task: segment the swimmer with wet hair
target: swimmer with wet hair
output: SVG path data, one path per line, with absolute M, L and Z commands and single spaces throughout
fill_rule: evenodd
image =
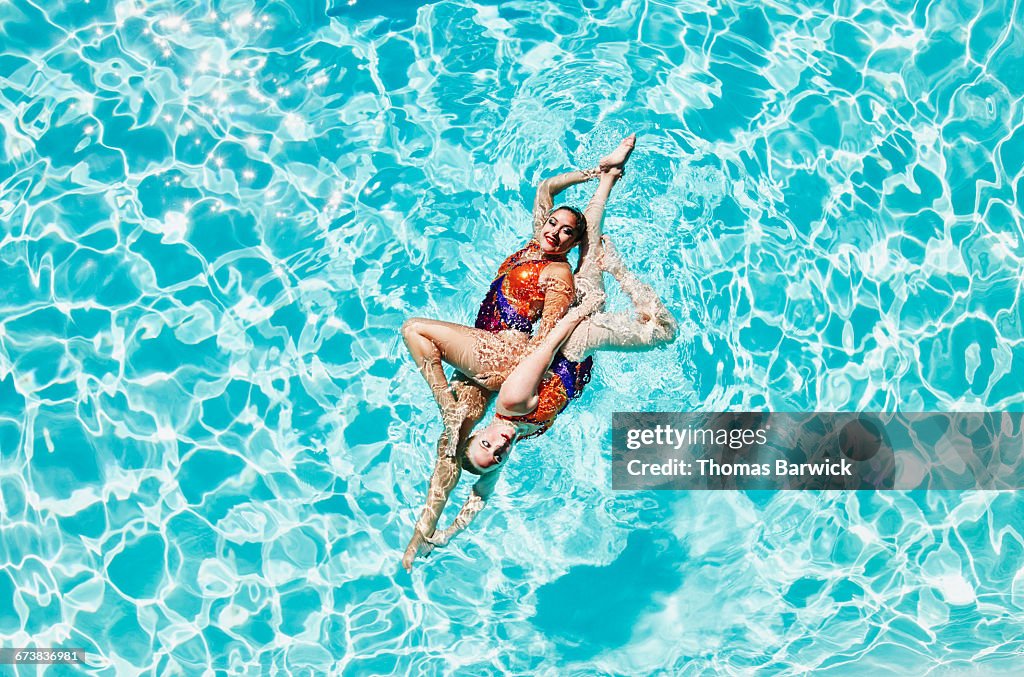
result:
M 575 278 L 565 256 L 573 247 L 580 247 L 580 263 L 575 272 L 580 273 L 590 256 L 592 242 L 600 243 L 604 206 L 635 146 L 635 135 L 629 135 L 593 169 L 572 171 L 543 180 L 537 189 L 533 207 L 533 240 L 503 261 L 479 309 L 474 328 L 414 317 L 402 326 L 403 336 L 440 409 L 445 428 L 438 442 L 438 455 L 430 487 L 428 504 L 411 548 L 415 551 L 417 542 L 423 546 L 422 535 L 431 533 L 440 513 L 431 515 L 429 505 L 443 506 L 464 465 L 464 455 L 456 451 L 464 445 L 474 425 L 480 421 L 506 374 L 537 344 L 564 315 L 576 297 Z M 554 207 L 554 200 L 565 188 L 598 178 L 599 184 L 584 212 L 569 206 Z M 475 379 L 457 371 L 449 384 L 441 365 L 441 360 L 476 373 Z M 487 494 L 495 478 L 482 476 L 473 496 Z M 469 472 L 481 472 L 466 460 Z
M 439 462 L 432 479 L 425 507 L 416 525 L 416 531 L 403 557 L 403 566 L 409 570 L 417 556 L 426 556 L 433 548 L 445 546 L 455 534 L 467 527 L 492 493 L 498 473 L 505 464 L 514 442 L 545 433 L 572 398 L 578 397 L 590 375 L 581 368 L 597 350 L 629 351 L 644 350 L 672 341 L 677 334 L 676 323 L 653 289 L 639 281 L 623 264 L 609 241 L 604 237 L 599 253 L 584 263 L 577 278 L 586 291 L 579 305 L 571 309 L 510 372 L 499 374 L 475 372 L 471 367 L 462 369 L 467 378 L 501 382 L 494 419 L 486 427 L 466 437 L 473 424 L 463 417 L 457 427 L 446 427 L 447 438 L 439 445 Z M 450 527 L 437 531 L 436 526 L 451 491 L 458 481 L 462 469 L 481 477 Z M 633 303 L 634 313 L 601 313 L 605 300 L 602 270 L 615 278 Z M 449 463 L 441 463 L 447 444 L 451 444 L 455 458 Z M 473 401 L 469 405 L 477 416 L 486 401 Z

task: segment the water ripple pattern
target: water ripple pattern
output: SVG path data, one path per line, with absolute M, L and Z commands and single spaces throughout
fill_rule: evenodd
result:
M 1024 191 L 1024 39 L 1019 0 L 642 2 L 441 2 L 72 0 L 7 0 L 0 13 L 0 644 L 86 647 L 95 674 L 323 674 L 608 674 L 940 674 L 1018 672 L 1024 667 L 1024 509 L 1016 492 L 845 494 L 614 494 L 609 486 L 610 413 L 617 410 L 1019 410 L 1024 359 L 1021 196 Z M 631 130 L 639 146 L 608 211 L 607 229 L 630 265 L 658 290 L 682 324 L 681 339 L 658 352 L 600 358 L 594 383 L 550 434 L 518 450 L 491 504 L 467 533 L 407 575 L 397 566 L 425 488 L 439 425 L 427 388 L 404 353 L 397 328 L 410 315 L 469 321 L 498 263 L 527 238 L 531 190 L 548 173 L 591 164 Z M 583 205 L 585 186 L 567 198 Z

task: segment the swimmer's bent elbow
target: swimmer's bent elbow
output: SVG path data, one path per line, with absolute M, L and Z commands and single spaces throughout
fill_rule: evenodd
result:
M 524 399 L 510 396 L 506 394 L 499 392 L 496 406 L 499 413 L 512 416 L 522 416 L 531 413 L 536 409 L 539 402 L 539 397 L 534 394 Z

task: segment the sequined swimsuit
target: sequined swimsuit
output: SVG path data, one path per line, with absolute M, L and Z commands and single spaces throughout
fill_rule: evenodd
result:
M 532 240 L 527 246 L 508 257 L 501 265 L 479 310 L 475 325 L 479 329 L 495 332 L 513 329 L 529 334 L 533 332 L 534 324 L 540 317 L 545 291 L 540 284 L 539 278 L 545 267 L 555 261 L 566 262 L 565 257 L 539 258 L 539 245 Z
M 534 240 L 527 246 L 508 257 L 502 264 L 479 310 L 475 325 L 479 329 L 495 332 L 511 329 L 531 334 L 541 311 L 537 304 L 543 302 L 544 292 L 539 283 L 540 274 L 551 261 L 565 261 L 565 257 L 536 259 L 539 246 Z M 569 401 L 578 397 L 591 376 L 594 358 L 588 357 L 581 362 L 573 362 L 558 352 L 538 391 L 539 401 L 537 408 L 529 414 L 521 416 L 506 416 L 497 414 L 498 418 L 515 423 L 528 423 L 539 428 L 523 437 L 534 437 L 542 434 L 550 428 L 558 414 L 566 407 Z
M 496 418 L 513 423 L 525 423 L 537 426 L 536 430 L 522 436 L 523 439 L 541 435 L 551 427 L 559 413 L 564 410 L 571 400 L 579 397 L 584 387 L 590 380 L 593 361 L 592 355 L 581 362 L 573 362 L 558 352 L 538 391 L 539 400 L 536 409 L 529 414 L 518 416 L 511 416 L 495 413 Z

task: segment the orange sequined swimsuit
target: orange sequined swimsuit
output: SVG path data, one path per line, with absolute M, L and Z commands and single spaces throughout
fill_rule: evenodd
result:
M 556 418 L 566 407 L 571 400 L 580 396 L 585 385 L 590 381 L 593 364 L 593 357 L 589 356 L 581 362 L 573 362 L 558 352 L 538 391 L 539 400 L 536 409 L 527 415 L 511 416 L 495 413 L 496 418 L 513 423 L 525 423 L 537 426 L 536 430 L 522 436 L 523 439 L 541 435 L 552 426 Z
M 540 287 L 539 278 L 542 271 L 552 261 L 566 261 L 565 257 L 537 259 L 539 244 L 532 240 L 527 246 L 508 257 L 502 264 L 480 308 L 475 324 L 476 328 L 494 332 L 512 329 L 532 334 L 534 322 L 539 318 L 545 291 Z M 569 401 L 578 397 L 591 376 L 593 357 L 588 357 L 581 362 L 573 362 L 558 352 L 538 391 L 539 403 L 534 412 L 521 416 L 496 416 L 507 421 L 533 424 L 539 428 L 523 437 L 540 436 L 549 429 L 557 416 L 567 405 Z
M 539 277 L 546 266 L 555 261 L 566 262 L 565 256 L 539 258 L 540 246 L 532 240 L 527 246 L 511 255 L 502 263 L 479 310 L 475 324 L 476 328 L 494 332 L 513 329 L 532 334 L 535 323 L 541 315 L 545 292 L 541 287 Z

